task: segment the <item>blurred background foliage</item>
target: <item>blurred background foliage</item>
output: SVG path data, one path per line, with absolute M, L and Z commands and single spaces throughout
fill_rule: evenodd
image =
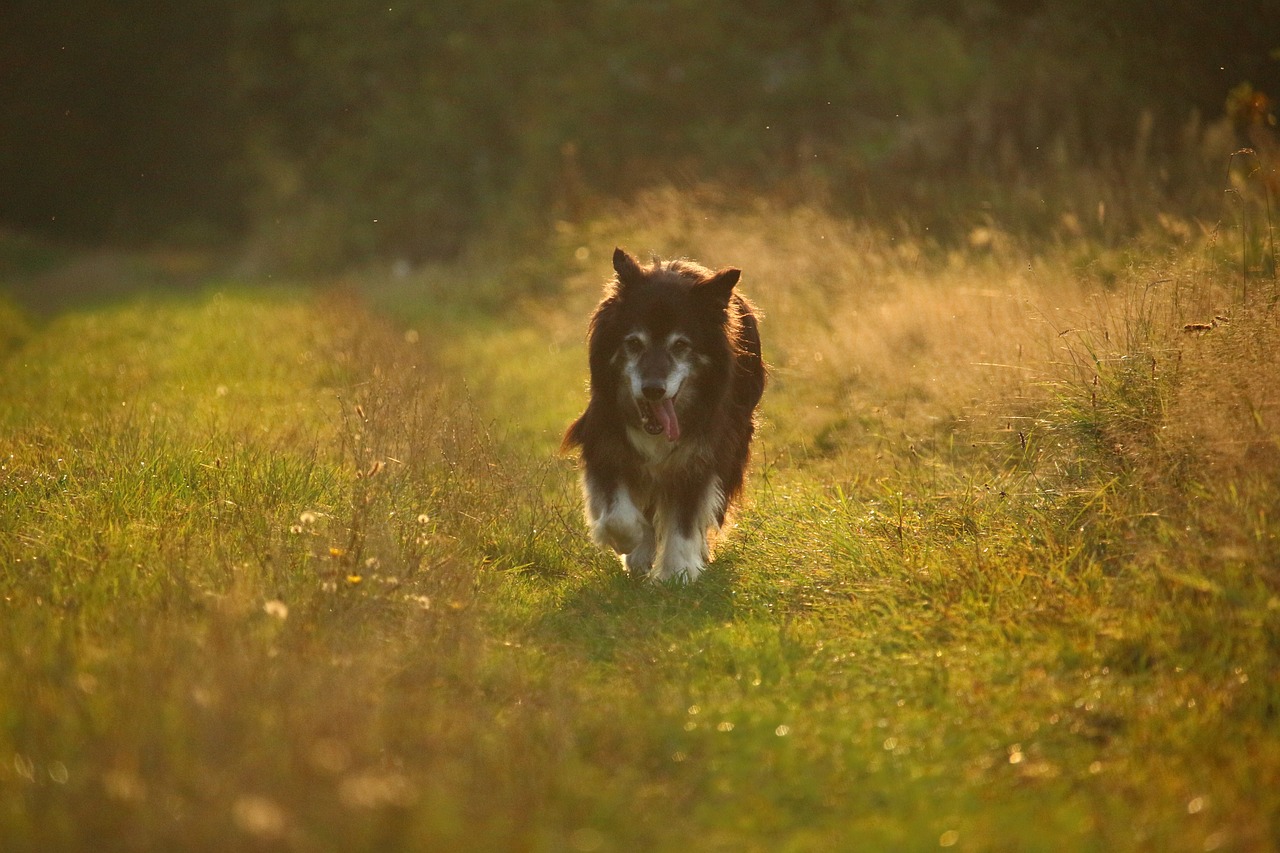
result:
M 1219 4 L 1176 0 L 1160 5 L 1011 0 L 453 0 L 446 2 L 159 0 L 10 0 L 0 26 L 1 226 L 86 242 L 244 244 L 263 264 L 311 270 L 375 259 L 415 262 L 455 255 L 478 237 L 528 232 L 655 184 L 714 185 L 818 201 L 855 214 L 903 219 L 938 228 L 988 217 L 1035 227 L 1038 218 L 1103 226 L 1101 186 L 1119 187 L 1133 203 L 1194 207 L 1254 124 L 1274 120 L 1270 104 L 1253 93 L 1280 94 L 1280 0 Z M 1229 93 L 1244 84 L 1254 111 L 1225 116 Z M 1124 204 L 1112 204 L 1106 225 L 1118 235 L 1126 228 Z

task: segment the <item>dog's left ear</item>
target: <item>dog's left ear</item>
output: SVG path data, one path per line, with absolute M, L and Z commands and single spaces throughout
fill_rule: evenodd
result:
M 742 271 L 736 268 L 726 268 L 716 273 L 710 278 L 694 286 L 693 293 L 701 299 L 721 310 L 727 309 L 733 289 L 740 279 Z

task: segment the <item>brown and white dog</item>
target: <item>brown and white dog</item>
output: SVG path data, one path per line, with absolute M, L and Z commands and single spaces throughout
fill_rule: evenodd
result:
M 766 375 L 754 306 L 734 290 L 742 273 L 733 267 L 714 272 L 687 260 L 656 261 L 644 267 L 619 247 L 612 258 L 615 273 L 589 323 L 590 400 L 585 412 L 566 430 L 563 447 L 581 449 L 586 516 L 594 542 L 618 552 L 632 575 L 660 580 L 693 581 L 710 560 L 709 533 L 722 527 L 728 508 L 742 488 L 754 427 L 754 409 L 762 396 Z

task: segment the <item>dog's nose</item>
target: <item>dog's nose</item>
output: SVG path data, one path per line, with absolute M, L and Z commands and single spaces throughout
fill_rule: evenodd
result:
M 646 399 L 653 401 L 658 401 L 664 398 L 666 394 L 666 389 L 664 384 L 645 384 L 642 388 L 642 392 Z

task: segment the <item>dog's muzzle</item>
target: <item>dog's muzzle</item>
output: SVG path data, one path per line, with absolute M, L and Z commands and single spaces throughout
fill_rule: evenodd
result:
M 646 397 L 637 398 L 636 403 L 643 429 L 649 434 L 654 435 L 665 434 L 668 441 L 675 442 L 680 438 L 680 426 L 676 413 L 673 399 L 663 396 L 658 399 L 650 399 L 647 394 Z

